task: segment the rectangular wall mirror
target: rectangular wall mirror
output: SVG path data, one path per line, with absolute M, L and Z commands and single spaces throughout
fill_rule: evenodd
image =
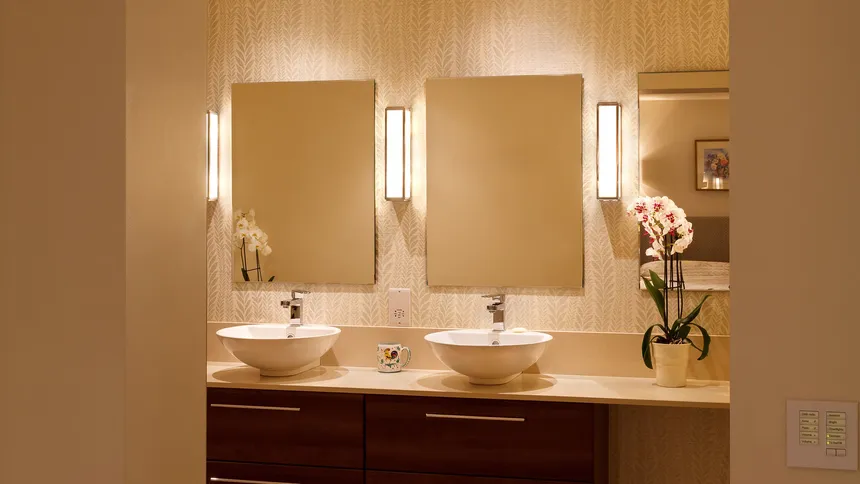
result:
M 375 91 L 374 80 L 363 81 L 286 82 L 245 84 L 234 84 L 232 94 L 232 188 L 234 210 L 254 211 L 255 222 L 267 235 L 271 253 L 260 257 L 262 278 L 253 269 L 257 267 L 256 251 L 246 251 L 245 267 L 251 271 L 245 278 L 240 248 L 234 249 L 234 280 L 267 280 L 274 275 L 275 281 L 308 283 L 373 284 L 375 280 Z
M 427 192 L 427 275 L 430 286 L 557 287 L 581 288 L 583 284 L 582 183 L 582 75 L 431 79 L 426 82 Z
M 641 168 L 641 194 L 647 196 L 667 196 L 685 211 L 694 229 L 693 242 L 682 255 L 685 285 L 688 290 L 729 291 L 729 195 L 730 191 L 729 106 L 729 71 L 708 72 L 652 73 L 639 73 L 639 149 Z M 647 275 L 650 269 L 662 274 L 663 263 L 645 255 L 650 243 L 646 235 L 640 235 L 640 275 Z

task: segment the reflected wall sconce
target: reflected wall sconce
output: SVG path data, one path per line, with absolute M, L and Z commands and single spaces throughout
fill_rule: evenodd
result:
M 411 109 L 404 107 L 388 107 L 385 111 L 386 134 L 385 143 L 385 199 L 391 201 L 408 201 L 411 197 Z
M 597 106 L 597 199 L 602 200 L 619 200 L 621 196 L 621 158 L 622 154 L 621 137 L 621 104 L 614 102 L 600 102 Z
M 208 189 L 207 200 L 214 201 L 218 199 L 219 191 L 219 120 L 218 113 L 209 110 L 207 113 L 207 185 Z

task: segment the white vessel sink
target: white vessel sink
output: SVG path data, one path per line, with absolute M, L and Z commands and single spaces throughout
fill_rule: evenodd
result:
M 231 354 L 247 365 L 259 369 L 262 376 L 289 376 L 298 374 L 316 367 L 320 365 L 320 357 L 332 347 L 342 331 L 334 327 L 309 325 L 292 327 L 282 324 L 257 324 L 231 327 L 219 330 L 216 334 L 221 342 Z
M 450 369 L 468 377 L 471 383 L 482 385 L 497 385 L 509 382 L 518 376 L 526 369 L 538 361 L 543 354 L 552 336 L 537 332 L 514 333 L 510 332 L 493 333 L 486 330 L 454 330 L 426 334 L 425 339 L 430 345 L 435 355 Z

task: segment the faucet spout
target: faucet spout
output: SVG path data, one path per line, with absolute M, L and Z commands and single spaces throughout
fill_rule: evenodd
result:
M 287 326 L 293 327 L 302 326 L 303 324 L 303 304 L 305 295 L 309 294 L 309 291 L 295 290 L 291 292 L 291 299 L 287 300 L 281 301 L 281 305 L 284 309 L 289 308 L 290 312 L 290 321 Z
M 505 315 L 505 295 L 501 294 L 484 296 L 482 297 L 491 298 L 491 304 L 487 305 L 487 310 L 491 313 L 493 317 L 492 332 L 502 332 L 506 330 Z

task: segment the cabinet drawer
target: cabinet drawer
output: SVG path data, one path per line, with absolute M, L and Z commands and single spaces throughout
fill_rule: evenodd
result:
M 565 482 L 559 481 L 552 481 L 525 479 L 515 479 L 484 477 L 455 476 L 432 474 L 417 474 L 394 472 L 368 471 L 366 475 L 366 484 L 388 484 L 397 483 L 420 484 L 565 484 Z
M 603 472 L 597 468 L 604 462 L 601 455 L 603 438 L 594 439 L 599 432 L 609 432 L 603 427 L 605 408 L 589 404 L 439 398 L 399 397 L 367 395 L 366 400 L 366 463 L 369 470 L 401 471 L 423 473 L 556 480 L 589 483 L 602 481 Z
M 363 395 L 231 389 L 210 388 L 208 392 L 207 423 L 207 455 L 209 460 L 235 461 L 258 463 L 355 468 L 363 468 L 363 437 L 364 411 Z
M 253 464 L 216 462 L 207 462 L 207 484 L 348 484 L 364 484 L 364 472 L 360 470 L 318 468 L 314 467 L 299 467 Z

